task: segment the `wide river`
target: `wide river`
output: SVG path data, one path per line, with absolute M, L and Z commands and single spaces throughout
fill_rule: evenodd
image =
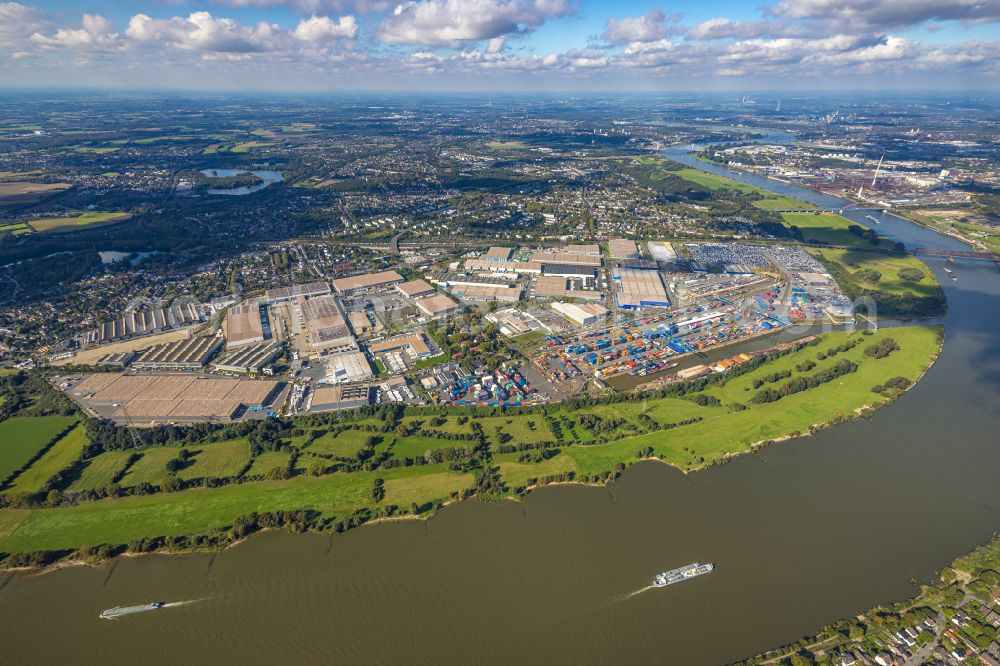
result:
M 955 557 L 989 540 L 1000 523 L 1000 281 L 994 263 L 956 261 L 957 283 L 946 278 L 941 260 L 929 261 L 947 291 L 946 343 L 938 362 L 914 389 L 872 418 L 771 447 L 689 476 L 655 462 L 635 466 L 608 488 L 561 486 L 536 491 L 519 503 L 467 503 L 451 506 L 427 521 L 374 525 L 340 535 L 269 533 L 221 553 L 123 558 L 96 568 L 70 568 L 46 574 L 0 574 L 1 662 L 14 664 L 341 663 L 601 663 L 722 664 L 792 641 L 828 622 L 915 593 L 914 581 L 927 580 Z M 716 572 L 697 581 L 661 590 L 645 589 L 655 572 L 696 560 L 715 562 Z M 878 230 L 911 246 L 959 247 L 958 242 L 890 217 Z M 97 619 L 102 608 L 151 601 L 190 602 L 157 612 L 109 621 Z M 749 176 L 754 184 L 826 204 L 836 200 Z M 714 171 L 674 150 L 671 157 Z

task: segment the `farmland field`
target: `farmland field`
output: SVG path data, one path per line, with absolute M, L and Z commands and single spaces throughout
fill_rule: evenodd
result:
M 231 477 L 239 473 L 246 465 L 249 460 L 249 446 L 246 440 L 238 439 L 187 447 L 192 456 L 193 464 L 179 471 L 177 475 L 182 479 L 187 480 L 199 478 L 224 478 Z
M 62 437 L 38 460 L 16 478 L 11 488 L 13 492 L 35 493 L 43 490 L 47 481 L 62 470 L 68 467 L 78 460 L 89 441 L 86 435 L 86 431 L 84 425 L 79 425 Z
M 287 468 L 290 460 L 290 454 L 286 452 L 276 451 L 266 451 L 255 457 L 249 469 L 244 476 L 249 477 L 265 475 L 275 468 Z
M 384 478 L 386 490 L 384 502 L 408 507 L 411 502 L 423 503 L 448 498 L 451 493 L 472 485 L 472 475 L 448 471 L 446 465 L 426 465 L 373 472 L 337 473 L 319 477 L 300 477 L 288 480 L 227 485 L 219 488 L 201 488 L 175 493 L 162 493 L 87 502 L 67 508 L 0 511 L 0 529 L 10 535 L 0 543 L 0 551 L 13 552 L 55 548 L 72 547 L 78 544 L 125 543 L 151 535 L 179 535 L 196 533 L 230 524 L 236 517 L 258 512 L 311 508 L 332 515 L 351 513 L 355 508 L 372 505 L 370 489 L 374 478 Z
M 818 213 L 782 213 L 781 216 L 787 226 L 795 226 L 801 230 L 803 238 L 806 242 L 814 241 L 836 245 L 871 248 L 880 247 L 887 244 L 883 239 L 875 244 L 848 231 L 848 227 L 855 224 L 848 219 L 832 213 L 822 212 Z
M 144 449 L 138 452 L 141 456 L 129 469 L 120 482 L 123 487 L 135 486 L 144 482 L 158 485 L 167 479 L 166 463 L 170 460 L 176 458 L 180 449 L 176 447 L 156 447 Z
M 30 460 L 58 434 L 67 428 L 76 420 L 72 417 L 56 416 L 45 416 L 43 417 L 16 417 L 0 422 L 0 480 L 5 479 Z
M 89 460 L 78 478 L 69 486 L 68 491 L 74 491 L 98 489 L 112 483 L 117 474 L 123 469 L 133 452 L 129 451 L 111 451 L 100 454 Z
M 0 182 L 0 206 L 11 206 L 36 203 L 44 198 L 72 187 L 69 183 L 42 183 L 20 182 Z
M 131 218 L 131 213 L 105 212 L 88 212 L 74 217 L 49 218 L 30 220 L 29 225 L 36 231 L 40 233 L 50 232 L 55 233 L 77 230 L 88 227 L 104 226 L 125 221 Z
M 314 453 L 331 455 L 343 458 L 353 458 L 360 449 L 364 448 L 367 442 L 373 433 L 355 430 L 345 430 L 335 434 L 327 433 L 312 442 L 306 449 Z

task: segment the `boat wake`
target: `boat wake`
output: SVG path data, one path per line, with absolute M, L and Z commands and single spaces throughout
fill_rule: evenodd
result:
M 649 585 L 629 593 L 620 597 L 618 601 L 626 601 L 630 599 L 654 588 L 655 586 Z
M 180 607 L 189 605 L 197 603 L 206 599 L 192 599 L 190 600 L 185 600 L 173 602 L 165 603 L 162 608 L 169 608 Z

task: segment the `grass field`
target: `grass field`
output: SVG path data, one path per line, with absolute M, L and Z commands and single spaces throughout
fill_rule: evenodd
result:
M 848 227 L 856 223 L 833 213 L 823 212 L 818 214 L 812 213 L 782 213 L 781 216 L 786 225 L 798 227 L 802 232 L 805 242 L 815 241 L 841 246 L 875 248 L 890 244 L 882 239 L 878 244 L 873 245 L 867 240 L 849 232 Z
M 114 478 L 123 470 L 132 453 L 131 451 L 111 451 L 102 453 L 88 461 L 78 478 L 68 487 L 69 491 L 91 490 L 102 488 L 113 482 Z
M 722 189 L 728 189 L 746 193 L 770 194 L 762 190 L 753 186 L 728 178 L 696 169 L 690 168 L 685 168 L 671 173 L 692 182 L 694 182 L 713 190 Z
M 43 456 L 17 477 L 11 488 L 13 492 L 35 493 L 43 490 L 47 481 L 59 472 L 71 465 L 80 458 L 85 446 L 89 443 L 84 425 L 79 425 L 59 439 Z
M 354 430 L 345 430 L 335 434 L 328 433 L 315 440 L 309 445 L 307 450 L 314 453 L 331 455 L 342 458 L 354 458 L 359 450 L 365 447 L 367 441 L 375 434 L 364 431 Z
M 283 510 L 314 509 L 328 515 L 343 515 L 361 507 L 372 506 L 371 487 L 374 477 L 385 480 L 386 495 L 383 502 L 407 507 L 415 501 L 419 504 L 448 498 L 451 493 L 472 486 L 472 475 L 449 472 L 444 465 L 426 465 L 373 472 L 337 473 L 320 477 L 299 477 L 289 480 L 227 485 L 219 488 L 200 488 L 182 492 L 129 497 L 82 503 L 72 507 L 23 511 L 0 510 L 0 537 L 4 531 L 10 533 L 0 544 L 0 550 L 7 552 L 33 551 L 110 543 L 127 543 L 144 537 L 192 534 L 229 525 L 237 517 L 251 513 Z
M 120 483 L 124 487 L 136 486 L 144 482 L 159 485 L 169 477 L 166 468 L 166 462 L 177 457 L 179 447 L 170 447 L 157 447 L 145 449 L 140 452 L 140 458 L 130 467 Z
M 53 416 L 43 417 L 16 417 L 0 422 L 0 483 L 15 471 L 19 469 L 36 455 L 58 434 L 67 428 L 76 420 L 71 417 Z
M 762 199 L 754 202 L 753 205 L 758 208 L 765 210 L 792 210 L 815 209 L 815 206 L 800 199 L 792 197 L 780 196 L 769 196 L 768 198 Z
M 254 458 L 253 462 L 248 470 L 244 475 L 248 477 L 265 475 L 275 468 L 287 468 L 290 460 L 290 454 L 286 452 L 276 451 L 265 451 Z
M 105 226 L 125 221 L 133 216 L 129 213 L 105 212 L 87 212 L 74 217 L 49 218 L 30 220 L 29 225 L 36 231 L 40 233 L 50 232 L 55 233 L 80 230 L 82 228 Z
M 495 150 L 523 150 L 528 147 L 525 143 L 518 141 L 491 141 L 486 143 L 486 146 Z
M 919 296 L 930 296 L 936 293 L 940 285 L 930 269 L 917 258 L 909 255 L 886 255 L 875 253 L 823 248 L 812 251 L 827 260 L 838 263 L 855 281 L 861 287 L 867 289 L 875 289 L 894 294 L 913 294 Z M 919 270 L 925 276 L 916 282 L 900 279 L 899 271 L 905 269 Z M 856 273 L 864 269 L 874 270 L 881 274 L 881 278 L 876 283 L 864 279 Z
M 396 458 L 422 458 L 426 452 L 444 448 L 459 447 L 471 447 L 473 443 L 466 441 L 452 441 L 420 436 L 409 436 L 395 439 L 392 443 L 392 456 Z
M 177 475 L 181 479 L 186 480 L 202 478 L 227 478 L 237 475 L 246 465 L 250 458 L 249 443 L 243 439 L 239 439 L 188 447 L 193 459 L 193 464 L 180 470 Z
M 510 488 L 514 488 L 527 485 L 528 479 L 537 479 L 549 476 L 554 476 L 576 470 L 575 460 L 571 456 L 561 453 L 540 463 L 521 463 L 517 462 L 518 453 L 496 455 L 493 460 L 499 466 L 501 476 Z
M 73 185 L 66 183 L 35 183 L 23 182 L 0 182 L 0 207 L 22 205 L 36 203 L 47 197 L 70 188 Z
M 252 149 L 264 147 L 269 147 L 274 144 L 268 142 L 256 141 L 248 141 L 235 144 L 231 147 L 230 152 L 237 153 L 245 153 L 251 151 Z

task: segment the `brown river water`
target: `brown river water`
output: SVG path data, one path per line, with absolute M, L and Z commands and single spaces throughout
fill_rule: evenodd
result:
M 957 261 L 957 283 L 946 279 L 943 260 L 929 261 L 947 290 L 946 342 L 938 362 L 915 388 L 872 418 L 771 447 L 690 476 L 659 463 L 638 464 L 607 488 L 560 486 L 535 491 L 520 503 L 464 503 L 448 507 L 429 520 L 373 525 L 339 535 L 267 533 L 220 553 L 121 558 L 96 568 L 74 567 L 44 574 L 0 573 L 0 664 L 352 663 L 403 664 L 583 663 L 723 664 L 794 640 L 828 622 L 916 592 L 912 581 L 928 580 L 955 557 L 989 540 L 1000 525 L 1000 335 L 1000 275 L 992 262 Z M 655 573 L 693 561 L 716 563 L 712 575 L 664 589 L 646 589 Z M 97 618 L 102 608 L 153 601 L 188 602 L 110 621 Z M 893 237 L 925 244 L 929 233 L 901 223 Z

